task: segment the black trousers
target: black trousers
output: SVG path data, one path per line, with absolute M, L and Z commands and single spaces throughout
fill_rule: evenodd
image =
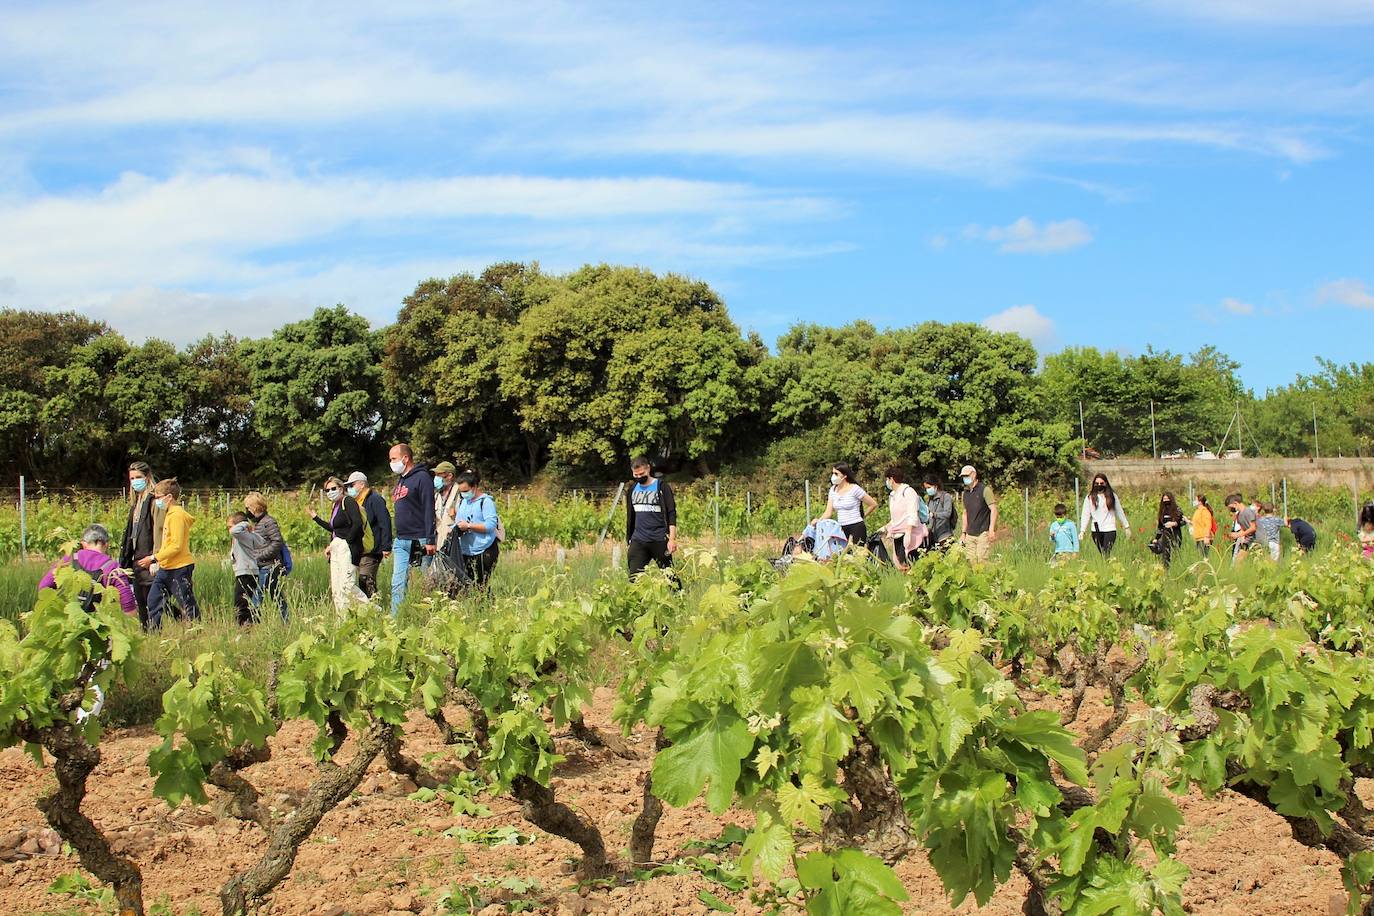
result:
M 148 625 L 148 602 L 153 576 L 147 569 L 140 567 L 134 567 L 131 579 L 132 590 L 134 594 L 140 622 L 145 630 Z
M 233 601 L 238 623 L 242 625 L 255 622 L 257 618 L 252 607 L 252 599 L 259 586 L 258 578 L 256 574 L 235 575 L 233 591 Z
M 667 548 L 667 540 L 646 542 L 631 541 L 628 546 L 628 558 L 629 576 L 634 577 L 645 570 L 651 560 L 656 563 L 659 568 L 668 569 L 672 567 L 672 560 Z
M 841 526 L 844 533 L 848 539 L 852 544 L 864 545 L 867 541 L 867 533 L 866 524 L 862 519 L 860 521 L 846 525 Z
M 905 544 L 905 536 L 897 536 L 893 538 L 894 554 L 905 563 L 910 563 L 926 552 L 928 548 L 927 541 L 923 540 L 909 546 Z
M 1117 538 L 1117 531 L 1101 531 L 1095 530 L 1091 532 L 1091 537 L 1094 544 L 1103 556 L 1109 556 L 1113 549 Z
M 481 554 L 473 555 L 463 555 L 463 563 L 469 577 L 477 587 L 485 587 L 489 580 L 491 573 L 497 564 L 500 552 L 500 541 L 494 541 L 490 547 Z

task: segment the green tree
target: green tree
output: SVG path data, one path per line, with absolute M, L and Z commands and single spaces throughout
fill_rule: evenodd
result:
M 671 274 L 660 276 L 644 270 L 603 265 L 584 268 L 568 276 L 549 298 L 529 305 L 505 337 L 499 361 L 501 395 L 515 405 L 522 429 L 544 448 L 556 463 L 570 468 L 603 469 L 634 451 L 694 461 L 704 469 L 728 438 L 730 422 L 749 411 L 756 399 L 750 389 L 750 366 L 762 356 L 757 345 L 742 338 L 718 296 L 706 284 Z
M 812 457 L 813 464 L 845 460 L 876 476 L 888 462 L 899 461 L 948 474 L 968 461 L 997 476 L 1027 479 L 1037 471 L 1067 470 L 1073 451 L 1068 423 L 1045 421 L 1043 399 L 1035 373 L 1036 354 L 1029 342 L 1017 335 L 993 332 L 978 325 L 928 322 L 915 327 L 880 332 L 865 321 L 836 328 L 800 324 L 780 339 L 778 357 L 767 369 L 771 424 L 787 445 Z
M 377 442 L 387 431 L 381 393 L 382 334 L 372 331 L 366 319 L 341 306 L 317 309 L 311 318 L 283 326 L 268 338 L 243 342 L 242 355 L 250 376 L 254 431 L 263 444 L 250 477 L 261 482 L 297 482 L 327 473 L 345 473 L 352 468 L 377 463 Z
M 254 435 L 250 372 L 243 359 L 240 342 L 230 334 L 218 337 L 207 336 L 187 347 L 183 355 L 184 412 L 180 420 L 181 472 L 202 479 L 241 484 L 247 482 L 239 459 L 261 448 L 261 441 Z
M 42 422 L 43 407 L 51 391 L 47 370 L 68 364 L 73 350 L 111 332 L 107 325 L 70 312 L 53 313 L 4 309 L 0 311 L 0 468 L 8 478 L 22 474 L 54 484 L 66 483 L 65 470 L 56 474 L 43 455 Z
M 515 402 L 502 393 L 499 367 L 501 347 L 508 332 L 532 302 L 545 301 L 561 284 L 540 272 L 537 264 L 501 263 L 487 268 L 479 277 L 466 272 L 446 280 L 426 279 L 404 300 L 396 323 L 385 331 L 384 376 L 396 428 L 407 431 L 411 443 L 425 455 L 456 456 L 486 468 L 523 466 L 531 477 L 542 463 L 541 441 L 518 424 Z

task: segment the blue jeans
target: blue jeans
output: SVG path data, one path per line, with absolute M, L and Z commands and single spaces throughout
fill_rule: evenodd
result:
M 289 618 L 288 608 L 282 587 L 282 580 L 285 574 L 284 567 L 279 564 L 274 564 L 267 566 L 260 566 L 258 570 L 258 588 L 252 596 L 252 604 L 255 611 L 260 608 L 264 600 L 274 601 L 279 604 L 282 620 L 286 622 Z
M 395 538 L 392 547 L 392 558 L 393 566 L 391 588 L 391 613 L 394 618 L 399 613 L 399 609 L 405 598 L 408 588 L 413 548 L 423 552 L 425 548 L 422 542 L 408 538 Z M 426 554 L 421 561 L 422 568 L 427 567 L 433 558 Z
M 193 590 L 194 563 L 174 570 L 160 569 L 154 576 L 149 592 L 149 628 L 153 630 L 159 629 L 168 597 L 172 598 L 188 620 L 198 620 L 201 615 Z

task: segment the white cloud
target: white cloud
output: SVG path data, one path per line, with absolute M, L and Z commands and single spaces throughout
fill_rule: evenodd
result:
M 1033 254 L 1060 253 L 1084 246 L 1094 240 L 1092 230 L 1084 223 L 1077 219 L 1048 222 L 1042 226 L 1023 216 L 1007 226 L 995 227 L 968 226 L 962 231 L 965 238 L 982 240 L 998 244 L 998 250 L 1004 253 Z
M 1318 290 L 1318 299 L 1322 302 L 1330 302 L 1354 308 L 1365 309 L 1374 309 L 1374 295 L 1363 280 L 1351 278 L 1343 278 L 1323 284 Z
M 1227 297 L 1222 300 L 1221 305 L 1224 310 L 1229 313 L 1234 315 L 1245 316 L 1253 315 L 1255 310 L 1254 305 L 1231 297 Z
M 1026 338 L 1042 353 L 1051 348 L 1056 338 L 1056 328 L 1053 320 L 1039 311 L 1034 305 L 1028 304 L 1010 307 L 984 319 L 980 324 L 992 331 L 1016 333 Z
M 396 179 L 295 174 L 261 151 L 239 149 L 198 164 L 212 171 L 184 171 L 162 180 L 131 172 L 96 190 L 0 202 L 1 304 L 29 308 L 77 308 L 109 322 L 132 337 L 163 336 L 181 343 L 212 331 L 254 335 L 310 313 L 316 306 L 343 302 L 379 322 L 390 321 L 399 300 L 421 279 L 477 269 L 496 260 L 538 260 L 555 271 L 602 259 L 645 263 L 655 269 L 698 270 L 824 256 L 851 247 L 837 242 L 798 244 L 776 239 L 776 223 L 829 217 L 836 209 L 823 199 L 765 191 L 746 184 L 656 177 L 592 178 L 492 175 Z

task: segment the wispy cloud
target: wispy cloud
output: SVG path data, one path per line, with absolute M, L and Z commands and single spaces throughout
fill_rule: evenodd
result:
M 1091 229 L 1084 223 L 1077 219 L 1050 222 L 1040 225 L 1028 217 L 1023 216 L 1007 226 L 983 227 L 976 225 L 967 226 L 962 232 L 963 238 L 987 241 L 998 245 L 998 250 L 1004 253 L 1027 254 L 1043 254 L 1060 253 L 1087 245 L 1094 237 Z
M 1053 320 L 1039 311 L 1034 305 L 1028 304 L 1010 307 L 986 318 L 980 324 L 993 331 L 1019 334 L 1029 340 L 1039 352 L 1043 353 L 1052 348 L 1057 338 L 1056 326 Z
M 1319 287 L 1317 295 L 1320 302 L 1328 302 L 1360 309 L 1374 309 L 1374 296 L 1365 281 L 1353 278 L 1343 278 L 1328 282 Z
M 1287 0 L 1146 0 L 1146 5 L 1185 16 L 1235 22 L 1290 25 L 1299 24 L 1320 27 L 1333 27 L 1374 22 L 1374 5 L 1367 0 L 1304 0 L 1298 3 Z
M 1255 310 L 1254 304 L 1230 297 L 1222 299 L 1221 305 L 1222 309 L 1233 315 L 1242 316 L 1249 316 L 1254 314 Z
M 247 150 L 225 158 L 249 164 L 246 168 L 180 172 L 163 180 L 131 172 L 99 189 L 0 203 L 0 251 L 5 252 L 4 285 L 7 305 L 88 308 L 137 334 L 149 315 L 179 314 L 188 331 L 164 330 L 169 337 L 192 336 L 231 316 L 238 326 L 252 313 L 275 323 L 320 301 L 341 301 L 381 316 L 419 279 L 503 259 L 540 260 L 557 268 L 603 259 L 641 260 L 664 270 L 747 264 L 820 256 L 846 248 L 839 242 L 806 244 L 760 240 L 761 230 L 787 222 L 825 219 L 832 210 L 827 200 L 760 189 L 746 184 L 661 177 L 575 178 L 496 175 L 401 178 L 299 175 Z

